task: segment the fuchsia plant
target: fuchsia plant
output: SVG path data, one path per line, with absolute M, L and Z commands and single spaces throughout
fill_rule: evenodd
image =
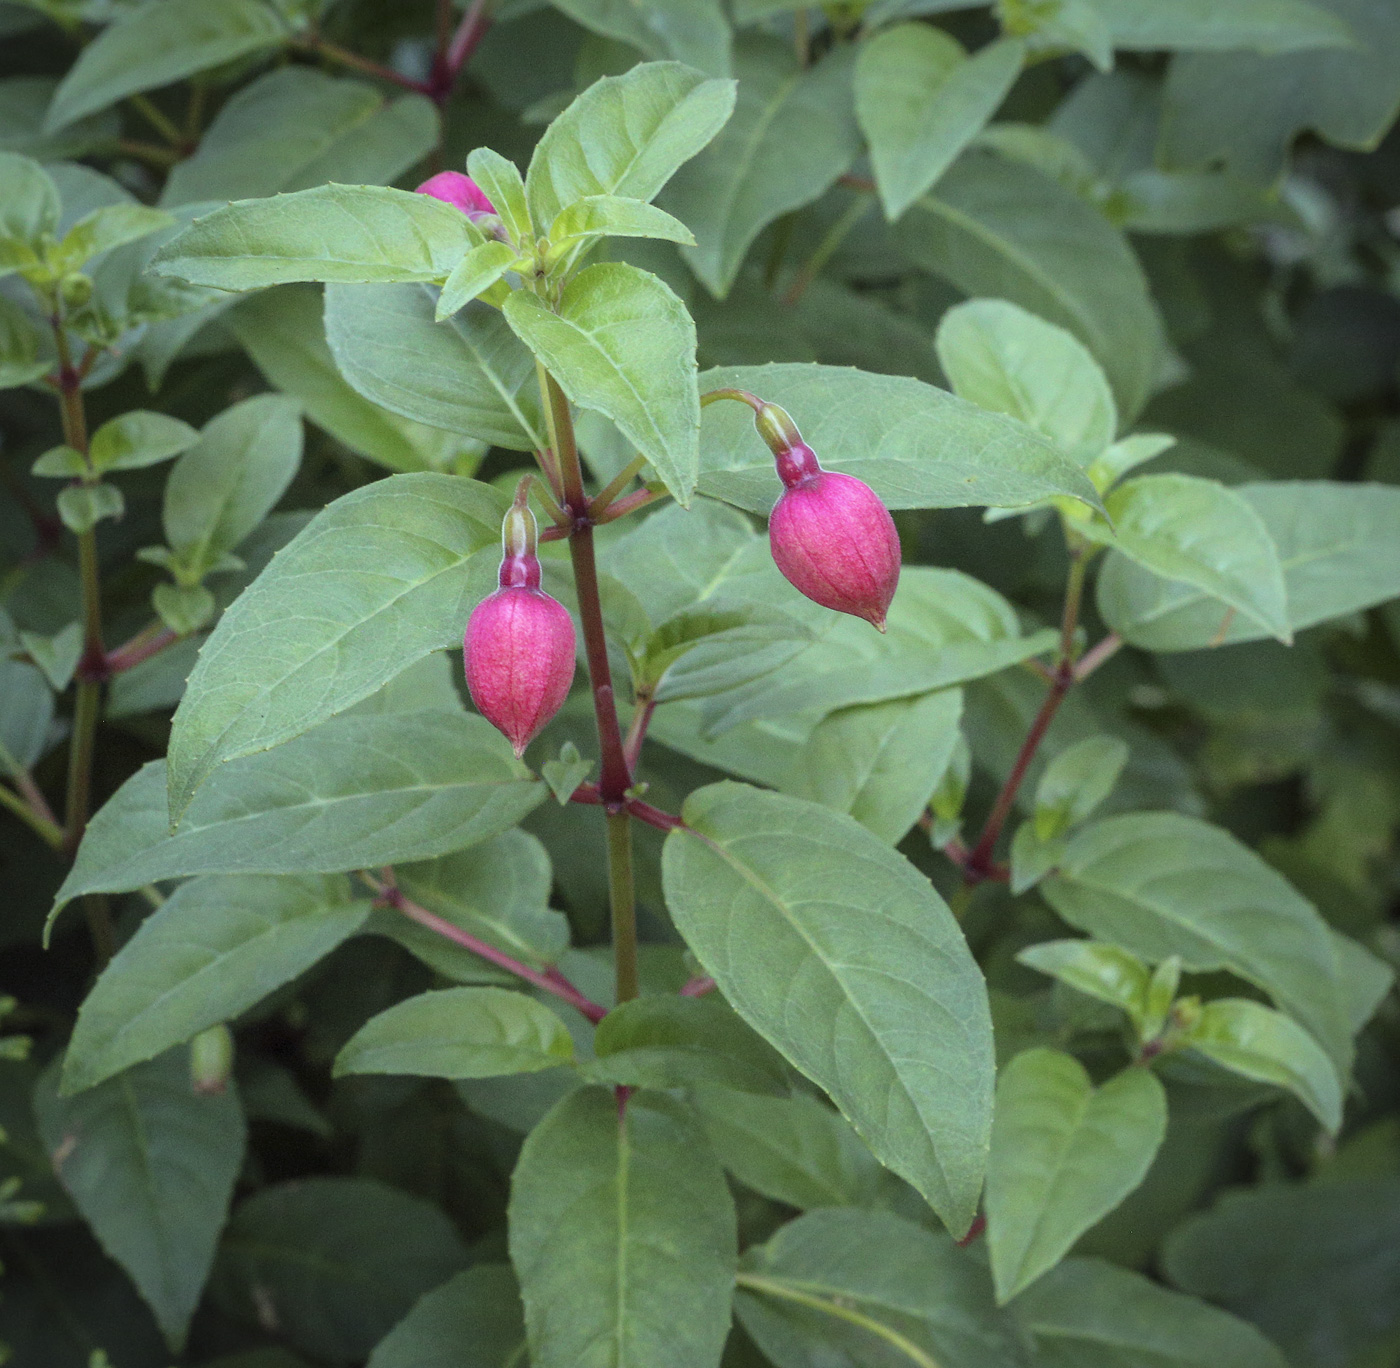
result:
M 465 672 L 471 695 L 480 712 L 510 740 L 517 757 L 559 710 L 573 682 L 575 666 L 575 630 L 566 608 L 540 589 L 541 569 L 536 550 L 538 527 L 526 500 L 532 477 L 524 479 L 502 526 L 503 553 L 496 591 L 481 602 L 472 613 L 463 640 Z

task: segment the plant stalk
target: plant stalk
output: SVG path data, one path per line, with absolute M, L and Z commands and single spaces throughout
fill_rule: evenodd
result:
M 628 793 L 632 780 L 622 737 L 608 658 L 591 521 L 569 403 L 557 381 L 540 366 L 542 394 L 563 487 L 563 504 L 574 519 L 569 544 L 601 753 L 600 799 L 607 812 L 609 889 L 612 914 L 617 995 L 619 1003 L 637 996 L 637 954 L 634 886 Z

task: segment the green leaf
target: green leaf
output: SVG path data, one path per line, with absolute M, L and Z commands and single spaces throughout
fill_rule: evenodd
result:
M 62 1092 L 77 1093 L 187 1040 L 209 1026 L 233 1020 L 278 987 L 299 975 L 360 929 L 369 912 L 368 900 L 353 901 L 347 879 L 299 875 L 276 878 L 261 876 L 210 876 L 185 883 L 146 919 L 99 976 L 81 1008 L 63 1065 Z
M 653 690 L 659 702 L 714 694 L 760 678 L 790 660 L 814 635 L 805 625 L 784 611 L 757 604 L 725 604 L 722 600 L 689 607 L 665 621 L 645 639 L 637 669 L 638 683 Z
M 55 256 L 68 269 L 75 269 L 96 256 L 165 228 L 175 226 L 176 220 L 165 212 L 139 204 L 119 203 L 98 208 L 80 218 L 63 236 L 56 249 Z
M 69 530 L 79 535 L 90 530 L 99 521 L 110 518 L 121 518 L 125 511 L 125 501 L 120 489 L 104 483 L 67 487 L 59 492 L 56 502 L 60 518 Z
M 360 1074 L 398 1074 L 458 1079 L 535 1072 L 573 1061 L 573 1042 L 561 1019 L 550 1008 L 521 992 L 488 986 L 451 988 L 423 993 L 403 1001 L 371 1018 L 337 1054 L 333 1076 Z
M 214 1292 L 223 1309 L 256 1326 L 275 1322 L 280 1336 L 316 1359 L 339 1363 L 363 1360 L 424 1295 L 464 1268 L 468 1257 L 451 1222 L 435 1205 L 366 1178 L 316 1176 L 265 1188 L 242 1203 L 230 1223 L 215 1271 Z
M 1321 6 L 1298 0 L 1234 0 L 1226 6 L 1210 0 L 1159 0 L 1147 7 L 1130 0 L 1089 0 L 1108 25 L 1114 48 L 1130 50 L 1171 49 L 1193 51 L 1249 49 L 1266 55 L 1307 49 L 1352 46 L 1355 37 L 1346 22 Z
M 1284 1087 L 1298 1096 L 1329 1132 L 1336 1133 L 1341 1126 L 1342 1094 L 1336 1067 L 1308 1032 L 1290 1018 L 1249 999 L 1221 999 L 1207 1003 L 1185 1037 L 1190 1046 L 1222 1066 L 1251 1079 Z
M 479 1264 L 460 1273 L 425 1295 L 375 1348 L 366 1368 L 509 1368 L 524 1361 L 525 1333 L 518 1285 L 512 1271 L 507 1265 Z
M 192 447 L 176 462 L 166 482 L 163 507 L 164 532 L 171 547 L 187 565 L 210 568 L 254 530 L 277 503 L 299 467 L 302 453 L 302 432 L 299 404 L 283 397 L 262 395 L 228 407 L 207 424 Z
M 599 1023 L 593 1042 L 597 1058 L 584 1064 L 584 1075 L 594 1082 L 662 1089 L 712 1084 L 745 1091 L 772 1093 L 785 1091 L 788 1074 L 780 1057 L 714 994 L 699 998 L 669 995 L 644 997 L 620 1004 Z
M 64 158 L 77 157 L 98 150 L 114 147 L 120 135 L 121 121 L 115 110 L 73 124 L 57 134 L 47 135 L 42 130 L 43 120 L 59 80 L 54 76 L 18 75 L 0 79 L 0 149 L 50 162 Z M 19 12 L 12 6 L 8 12 L 15 15 Z
M 73 622 L 50 637 L 26 631 L 19 631 L 19 642 L 42 672 L 56 692 L 62 692 L 72 679 L 82 653 L 83 643 L 83 630 L 81 622 Z
M 494 239 L 475 246 L 458 262 L 444 284 L 435 309 L 435 322 L 440 322 L 461 310 L 469 302 L 486 291 L 520 260 L 514 248 Z
M 728 1087 L 697 1087 L 691 1095 L 705 1129 L 724 1167 L 746 1186 L 775 1201 L 804 1210 L 823 1207 L 868 1205 L 873 1201 L 884 1171 L 849 1124 L 832 1108 L 805 1092 L 786 1097 L 765 1096 Z
M 536 147 L 526 177 L 528 204 L 539 230 L 547 230 L 561 210 L 587 196 L 607 194 L 650 202 L 682 164 L 697 154 L 723 126 L 734 107 L 735 83 L 711 77 L 673 61 L 637 65 L 625 74 L 596 81 L 553 121 Z
M 88 455 L 93 467 L 100 474 L 108 471 L 144 468 L 167 460 L 190 448 L 199 439 L 196 430 L 182 421 L 163 414 L 136 409 L 102 424 L 93 435 Z
M 505 498 L 483 484 L 448 476 L 428 473 L 393 477 L 344 495 L 321 511 L 225 613 L 203 648 L 174 721 L 168 758 L 172 816 L 178 821 L 198 787 L 224 762 L 282 744 L 374 692 L 415 660 L 459 641 L 472 604 L 492 586 Z M 309 587 L 335 582 L 337 594 L 330 600 Z M 308 593 L 317 598 L 318 614 L 306 616 Z
M 1362 151 L 1374 148 L 1394 121 L 1400 96 L 1400 16 L 1387 0 L 1324 0 L 1313 8 L 1325 10 L 1351 30 L 1348 46 L 1267 56 L 1241 52 L 1186 53 L 1172 60 L 1164 92 L 1163 123 L 1158 155 L 1164 168 L 1222 165 L 1237 176 L 1265 187 L 1274 185 L 1285 170 L 1289 148 L 1298 133 L 1311 129 L 1333 144 Z
M 1195 586 L 1242 613 L 1287 644 L 1292 642 L 1285 575 L 1280 553 L 1261 517 L 1243 495 L 1215 481 L 1179 474 L 1143 475 L 1118 486 L 1107 498 L 1106 507 L 1114 525 L 1112 545 L 1125 556 L 1160 576 Z
M 783 1226 L 767 1243 L 745 1253 L 735 1307 L 745 1328 L 777 1368 L 811 1368 L 826 1362 L 886 1368 L 963 1368 L 1009 1368 L 1026 1361 L 1015 1323 L 994 1305 L 987 1275 L 974 1256 L 959 1250 L 948 1236 L 880 1211 L 831 1210 L 811 1212 Z
M 133 94 L 171 84 L 195 74 L 284 44 L 290 34 L 274 7 L 257 0 L 149 0 L 104 29 L 81 53 L 55 92 L 44 126 L 46 133 L 54 131 Z
M 1176 439 L 1168 434 L 1152 433 L 1139 433 L 1130 435 L 1113 443 L 1091 462 L 1086 472 L 1099 490 L 1107 490 L 1129 471 L 1153 459 L 1175 445 Z
M 431 861 L 401 864 L 396 871 L 399 886 L 414 901 L 460 928 L 536 968 L 556 963 L 569 945 L 569 927 L 563 915 L 547 908 L 552 882 L 551 861 L 542 844 L 534 836 L 512 829 L 470 848 Z M 415 942 L 431 941 L 437 953 L 428 962 L 453 978 L 451 965 L 467 962 L 482 965 L 480 958 L 434 934 L 423 933 Z
M 684 305 L 659 278 L 624 263 L 603 263 L 587 268 L 567 284 L 555 314 L 534 294 L 517 290 L 506 301 L 503 312 L 512 329 L 541 360 L 572 402 L 610 418 L 647 458 L 679 503 L 689 504 L 698 471 L 699 406 L 694 359 L 696 343 L 694 325 Z
M 1156 379 L 1162 330 L 1140 266 L 1126 240 L 1101 214 L 1072 191 L 1036 171 L 984 152 L 970 151 L 943 176 L 934 192 L 923 196 L 894 229 L 898 244 L 915 264 L 947 279 L 966 295 L 1006 299 L 1071 332 L 1085 344 L 1109 376 L 1123 422 L 1131 422 L 1145 401 Z
M 332 285 L 325 296 L 325 337 L 342 376 L 359 394 L 390 411 L 422 423 L 513 450 L 531 451 L 548 444 L 535 393 L 535 362 L 497 310 L 483 305 L 467 309 L 441 325 L 434 322 L 435 299 L 422 287 Z
M 589 29 L 637 49 L 652 59 L 674 59 L 716 76 L 729 75 L 730 29 L 720 0 L 558 0 L 556 7 Z
M 236 760 L 192 800 L 172 834 L 161 788 L 166 779 L 162 762 L 150 762 L 125 784 L 93 819 L 58 901 L 93 891 L 118 891 L 169 878 L 208 873 L 328 873 L 432 857 L 469 846 L 513 826 L 545 797 L 545 786 L 514 758 L 504 738 L 479 716 L 426 712 L 337 718 L 274 751 Z
M 514 163 L 488 147 L 477 147 L 467 157 L 467 172 L 493 204 L 512 243 L 524 252 L 533 252 L 538 236 L 530 217 L 523 178 Z
M 1364 609 L 1400 595 L 1400 488 L 1376 484 L 1345 484 L 1322 481 L 1283 481 L 1237 486 L 1234 492 L 1252 506 L 1275 543 L 1286 586 L 1288 625 L 1294 633 L 1323 621 Z M 1107 623 L 1133 644 L 1153 651 L 1178 651 L 1261 639 L 1269 634 L 1261 624 L 1232 610 L 1229 604 L 1187 584 L 1166 581 L 1116 555 L 1109 557 L 1098 580 L 1098 606 Z
M 1021 507 L 1061 494 L 1095 506 L 1099 498 L 1086 477 L 1048 441 L 1021 424 L 913 379 L 810 364 L 783 363 L 709 370 L 702 376 L 702 391 L 726 387 L 745 388 L 789 410 L 826 468 L 842 470 L 867 482 L 891 509 L 976 506 Z M 770 454 L 753 430 L 752 412 L 737 404 L 711 404 L 704 411 L 699 492 L 766 516 L 781 490 Z
M 199 630 L 211 621 L 218 607 L 212 593 L 202 585 L 180 585 L 163 583 L 157 585 L 152 594 L 152 604 L 164 625 L 178 636 L 186 636 Z
M 527 1138 L 514 1173 L 509 1214 L 510 1254 L 521 1284 L 533 1368 L 564 1368 L 586 1363 L 607 1363 L 617 1368 L 646 1368 L 663 1363 L 679 1368 L 715 1368 L 728 1332 L 736 1250 L 734 1206 L 721 1171 L 693 1114 L 661 1093 L 633 1093 L 621 1114 L 612 1090 L 592 1087 L 576 1090 L 558 1103 Z
M 291 281 L 372 282 L 444 281 L 463 254 L 482 239 L 462 211 L 433 197 L 391 188 L 329 184 L 284 195 L 237 201 L 196 220 L 155 254 L 150 265 L 154 273 L 226 290 L 248 290 Z
M 463 454 L 475 456 L 478 445 L 383 408 L 372 395 L 362 395 L 341 373 L 326 341 L 321 290 L 313 285 L 294 284 L 261 292 L 240 303 L 223 320 L 271 384 L 296 398 L 304 406 L 308 417 L 351 450 L 393 471 L 451 470 Z M 376 300 L 401 288 L 418 293 L 422 287 L 412 286 L 332 287 L 368 291 Z M 425 310 L 431 322 L 431 301 Z M 493 392 L 490 401 L 500 402 Z
M 552 247 L 557 248 L 605 236 L 659 239 L 694 246 L 694 236 L 685 225 L 663 210 L 639 200 L 607 195 L 595 195 L 575 202 L 560 213 L 551 228 L 549 238 Z
M 1305 1184 L 1284 1181 L 1249 1190 L 1229 1192 L 1210 1210 L 1194 1214 L 1170 1232 L 1163 1253 L 1164 1271 L 1179 1288 L 1216 1302 L 1252 1322 L 1286 1352 L 1290 1363 L 1324 1362 L 1323 1352 L 1339 1365 L 1383 1360 L 1400 1322 L 1400 1276 L 1395 1255 L 1400 1236 L 1400 1178 L 1370 1176 L 1363 1179 Z
M 827 715 L 813 730 L 782 788 L 797 797 L 810 799 L 836 811 L 847 813 L 885 842 L 894 846 L 908 833 L 923 812 L 948 765 L 957 742 L 962 711 L 962 692 L 955 689 L 840 710 Z
M 593 760 L 582 757 L 573 741 L 567 741 L 561 748 L 558 758 L 544 763 L 541 767 L 541 773 L 560 805 L 568 803 L 580 784 L 586 780 L 594 765 Z
M 289 65 L 270 71 L 236 91 L 221 108 L 199 141 L 196 152 L 173 166 L 160 199 L 164 206 L 260 197 L 338 182 L 362 184 L 389 184 L 431 150 L 438 133 L 437 113 L 431 102 L 413 93 L 389 101 L 375 87 L 358 80 L 338 78 L 309 66 Z
M 1034 886 L 1057 867 L 1063 854 L 1064 842 L 1062 837 L 1041 838 L 1032 822 L 1023 822 L 1016 830 L 1010 849 L 1010 887 L 1013 895 L 1019 895 Z
M 40 356 L 40 334 L 27 314 L 7 298 L 0 296 L 0 390 L 26 385 L 51 369 L 50 360 Z
M 728 293 L 751 243 L 769 222 L 820 197 L 851 164 L 861 147 L 851 98 L 852 49 L 839 47 L 811 69 L 803 70 L 789 46 L 773 38 L 748 35 L 740 38 L 734 55 L 739 94 L 732 119 L 709 147 L 680 172 L 667 193 L 666 206 L 694 232 L 698 246 L 682 250 L 693 271 L 712 293 L 721 298 Z
M 957 1234 L 971 1225 L 981 1181 L 990 1119 L 992 1044 L 984 981 L 952 916 L 923 875 L 851 819 L 808 802 L 722 782 L 691 793 L 682 811 L 686 825 L 668 835 L 662 859 L 666 901 L 679 931 L 735 1010 L 805 1074 L 827 1091 L 881 1161 L 915 1186 Z
M 1122 738 L 1104 735 L 1086 738 L 1057 753 L 1042 773 L 1035 792 L 1034 829 L 1040 840 L 1050 840 L 1082 822 L 1108 797 L 1127 764 L 1130 752 Z
M 1198 1299 L 1181 1295 L 1142 1275 L 1097 1259 L 1069 1258 L 1019 1295 L 1010 1309 L 1033 1338 L 1037 1364 L 1047 1368 L 1217 1368 L 1286 1368 L 1280 1352 L 1252 1325 Z
M 12 152 L 0 151 L 0 248 L 7 241 L 38 249 L 44 234 L 55 232 L 59 222 L 61 206 L 58 190 L 50 176 L 36 161 Z M 18 264 L 9 260 L 7 255 L 0 250 L 0 276 Z
M 858 122 L 868 142 L 877 185 L 886 217 L 893 222 L 942 175 L 998 109 L 1021 70 L 1025 45 L 1013 38 L 991 43 L 970 59 L 958 42 L 938 28 L 911 22 L 882 31 L 861 47 L 855 69 L 855 105 Z
M 1335 1063 L 1345 1067 L 1353 1049 L 1338 959 L 1326 926 L 1314 908 L 1286 880 L 1225 830 L 1179 813 L 1128 813 L 1095 822 L 1071 836 L 1059 873 L 1040 887 L 1045 898 L 1067 922 L 1099 939 L 1110 941 L 1154 963 L 1178 954 L 1189 973 L 1226 969 L 1262 989 L 1317 1037 Z
M 191 1089 L 186 1051 L 174 1050 L 72 1098 L 58 1095 L 59 1060 L 40 1077 L 33 1104 L 43 1142 L 61 1182 L 104 1249 L 130 1275 L 173 1350 L 179 1350 L 204 1287 L 244 1153 L 245 1127 L 235 1092 L 202 1096 Z
M 998 1082 L 986 1194 L 988 1246 L 998 1302 L 1004 1303 L 1058 1263 L 1081 1234 L 1110 1211 L 1141 1183 L 1164 1137 L 1167 1117 L 1166 1093 L 1154 1075 L 1146 1068 L 1130 1067 L 1095 1090 L 1085 1069 L 1074 1057 L 1053 1050 L 1036 1048 L 1022 1053 L 1002 1069 Z
M 872 632 L 858 619 L 832 619 L 823 635 L 779 670 L 709 700 L 706 710 L 707 727 L 716 733 L 751 718 L 787 716 L 815 708 L 822 711 L 921 695 L 991 673 L 1051 648 L 1053 634 L 1047 630 L 1022 637 L 1016 611 L 993 590 L 961 572 L 910 566 L 902 570 L 900 587 L 892 603 L 885 635 Z M 766 572 L 776 577 L 765 547 Z M 796 593 L 783 585 L 783 597 L 797 599 Z
M 48 748 L 54 709 L 54 697 L 51 687 L 40 670 L 22 662 L 5 658 L 0 651 L 0 769 L 13 776 L 13 765 L 28 770 Z
M 1005 300 L 979 299 L 953 306 L 941 318 L 935 339 L 939 360 L 956 394 L 980 407 L 1017 418 L 1053 442 L 1076 466 L 1085 467 L 1113 441 L 1117 426 L 1117 407 L 1102 369 L 1075 335 Z
M 1064 939 L 1027 946 L 1016 954 L 1016 961 L 1062 981 L 1082 993 L 1122 1009 L 1139 1027 L 1146 1016 L 1151 975 L 1147 966 L 1133 954 L 1115 945 L 1090 940 Z

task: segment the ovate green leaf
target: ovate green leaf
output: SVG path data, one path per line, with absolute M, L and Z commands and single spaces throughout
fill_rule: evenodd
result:
M 528 1137 L 514 1173 L 509 1216 L 511 1258 L 520 1279 L 533 1368 L 656 1368 L 716 1368 L 728 1332 L 736 1250 L 735 1211 L 723 1174 L 692 1112 L 661 1093 L 634 1092 L 621 1113 L 612 1089 L 578 1089 L 558 1103 Z
M 533 294 L 522 290 L 510 294 L 503 311 L 511 327 L 539 358 L 573 402 L 608 416 L 646 457 L 680 503 L 689 503 L 698 470 L 699 399 L 696 386 L 694 325 L 684 305 L 659 278 L 624 263 L 603 263 L 587 268 L 568 283 L 555 313 Z
M 354 900 L 344 877 L 288 876 L 209 876 L 185 884 L 149 916 L 103 971 L 82 1006 L 64 1062 L 62 1084 L 65 1094 L 81 1091 L 194 1036 L 207 1027 L 233 1019 L 322 958 L 361 927 L 369 912 L 369 899 Z
M 1157 374 L 1161 327 L 1141 269 L 1126 239 L 1093 207 L 1075 193 L 1033 169 L 974 150 L 964 155 L 904 216 L 894 232 L 899 245 L 917 265 L 941 275 L 967 295 L 1006 299 L 1070 331 L 1088 347 L 1110 378 L 1123 421 L 1130 422 L 1146 400 Z
M 1096 1259 L 1070 1258 L 1018 1296 L 1010 1309 L 1033 1338 L 1037 1363 L 1049 1368 L 1143 1368 L 1170 1365 L 1175 1368 L 1285 1368 L 1281 1353 L 1253 1325 L 1196 1298 L 1183 1296 L 1140 1274 Z
M 505 1265 L 479 1264 L 460 1273 L 424 1296 L 375 1348 L 366 1368 L 509 1368 L 524 1361 L 525 1333 L 518 1285 L 511 1269 Z
M 281 1337 L 306 1353 L 334 1363 L 361 1361 L 425 1294 L 462 1269 L 468 1257 L 451 1222 L 435 1205 L 363 1177 L 310 1177 L 262 1189 L 238 1206 L 220 1250 L 213 1290 L 223 1309 L 254 1326 L 275 1320 Z
M 675 61 L 640 64 L 621 76 L 607 77 L 591 85 L 551 124 L 536 147 L 526 178 L 529 207 L 539 231 L 547 231 L 561 210 L 586 196 L 610 194 L 649 202 L 679 168 L 711 140 L 727 120 L 734 106 L 734 82 L 708 77 Z
M 801 68 L 788 45 L 768 37 L 744 36 L 735 51 L 738 98 L 733 117 L 711 146 L 678 174 L 666 197 L 666 206 L 694 232 L 698 246 L 682 250 L 698 277 L 718 297 L 728 293 L 748 248 L 760 231 L 774 219 L 819 197 L 853 161 L 860 147 L 852 105 L 850 48 L 837 49 L 808 71 Z
M 341 717 L 274 751 L 236 760 L 195 796 L 172 833 L 159 789 L 166 779 L 162 762 L 151 762 L 128 781 L 90 823 L 76 863 L 59 894 L 59 904 L 84 892 L 129 890 L 162 879 L 208 873 L 337 872 L 432 857 L 468 846 L 512 827 L 547 795 L 547 788 L 514 758 L 502 736 L 479 716 L 427 712 Z
M 258 0 L 148 0 L 106 28 L 84 49 L 57 89 L 45 121 L 45 131 L 52 132 L 135 93 L 171 84 L 194 74 L 282 44 L 290 34 L 274 6 Z
M 662 859 L 667 903 L 680 932 L 737 1012 L 831 1096 L 882 1161 L 913 1184 L 959 1234 L 972 1220 L 984 1164 L 989 1123 L 992 1046 L 984 982 L 952 917 L 924 877 L 853 820 L 807 802 L 723 782 L 692 793 L 682 812 L 687 825 L 669 834 Z
M 516 450 L 534 450 L 548 444 L 535 390 L 534 359 L 497 311 L 482 304 L 466 308 L 441 325 L 434 321 L 434 300 L 427 288 L 416 285 L 382 286 L 332 285 L 326 289 L 324 335 L 343 378 L 361 395 L 395 414 L 467 437 Z
M 1188 972 L 1227 969 L 1263 989 L 1321 1041 L 1334 1062 L 1344 1065 L 1351 1055 L 1351 1027 L 1346 1013 L 1339 964 L 1328 929 L 1315 909 L 1279 874 L 1222 828 L 1177 813 L 1129 813 L 1095 822 L 1071 836 L 1058 874 L 1041 885 L 1042 893 L 1064 920 L 1097 938 L 1113 942 L 1154 963 L 1178 954 Z
M 745 388 L 787 409 L 826 468 L 839 469 L 866 481 L 891 509 L 990 505 L 1019 508 L 1062 493 L 1094 506 L 1099 498 L 1083 472 L 1044 438 L 1022 424 L 913 379 L 810 364 L 784 363 L 714 369 L 701 376 L 701 391 L 727 387 Z M 742 404 L 718 403 L 706 407 L 702 430 L 700 492 L 766 516 L 781 490 L 770 454 L 754 430 L 752 413 Z
M 191 1090 L 187 1052 L 176 1049 L 71 1098 L 58 1095 L 59 1060 L 40 1077 L 33 1102 L 43 1142 L 61 1183 L 106 1251 L 130 1275 L 173 1349 L 181 1347 L 208 1274 L 243 1156 L 246 1130 L 235 1092 L 204 1096 Z
M 227 290 L 248 290 L 291 281 L 375 282 L 442 281 L 480 235 L 461 211 L 431 196 L 390 188 L 330 184 L 270 198 L 240 200 L 197 220 L 157 252 L 150 266 L 156 273 Z
M 174 721 L 169 752 L 171 812 L 178 821 L 198 786 L 224 762 L 286 742 L 375 691 L 416 659 L 458 642 L 472 604 L 492 586 L 504 498 L 484 485 L 442 474 L 400 475 L 342 496 L 315 517 L 224 615 L 203 648 Z M 314 618 L 305 613 L 309 593 L 320 606 Z M 486 549 L 486 557 L 468 568 L 470 557 Z M 337 588 L 333 598 L 319 592 L 329 582 Z
M 1334 1065 L 1313 1038 L 1292 1019 L 1249 999 L 1221 999 L 1207 1003 L 1186 1036 L 1191 1046 L 1217 1063 L 1248 1078 L 1281 1086 L 1296 1094 L 1328 1130 L 1334 1133 L 1340 1128 L 1342 1107 L 1341 1083 Z
M 371 1018 L 342 1048 L 335 1061 L 334 1074 L 400 1074 L 447 1078 L 476 1078 L 538 1071 L 571 1062 L 574 1044 L 562 1021 L 550 1008 L 521 992 L 487 986 L 450 988 L 423 993 L 399 1003 Z
M 957 41 L 936 27 L 911 22 L 886 29 L 861 46 L 855 69 L 856 116 L 868 141 L 878 189 L 887 218 L 894 221 L 941 176 L 998 109 L 1020 71 L 1025 46 L 1014 38 L 991 43 L 970 59 Z

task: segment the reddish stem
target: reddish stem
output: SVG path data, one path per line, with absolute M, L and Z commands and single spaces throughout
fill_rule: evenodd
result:
M 986 1228 L 986 1216 L 979 1213 L 965 1235 L 955 1243 L 961 1248 L 967 1248 Z
M 110 677 L 130 669 L 157 654 L 181 638 L 173 631 L 158 621 L 152 623 L 125 643 L 106 654 L 104 662 L 104 677 Z
M 679 817 L 633 797 L 624 797 L 619 808 L 638 820 L 664 831 L 669 831 L 686 826 L 684 821 Z M 603 797 L 599 785 L 588 782 L 579 785 L 571 796 L 570 801 L 585 805 L 610 806 Z
M 714 990 L 717 986 L 714 979 L 708 976 L 697 976 L 686 983 L 679 991 L 682 996 L 693 997 L 701 997 Z
M 491 0 L 473 0 L 446 49 L 446 67 L 453 82 L 489 29 L 492 21 L 491 10 Z
M 362 874 L 384 905 L 392 907 L 417 923 L 464 947 L 480 957 L 570 1004 L 589 1020 L 596 1023 L 607 1014 L 607 1009 L 589 999 L 555 967 L 539 972 L 409 899 L 394 884 Z

